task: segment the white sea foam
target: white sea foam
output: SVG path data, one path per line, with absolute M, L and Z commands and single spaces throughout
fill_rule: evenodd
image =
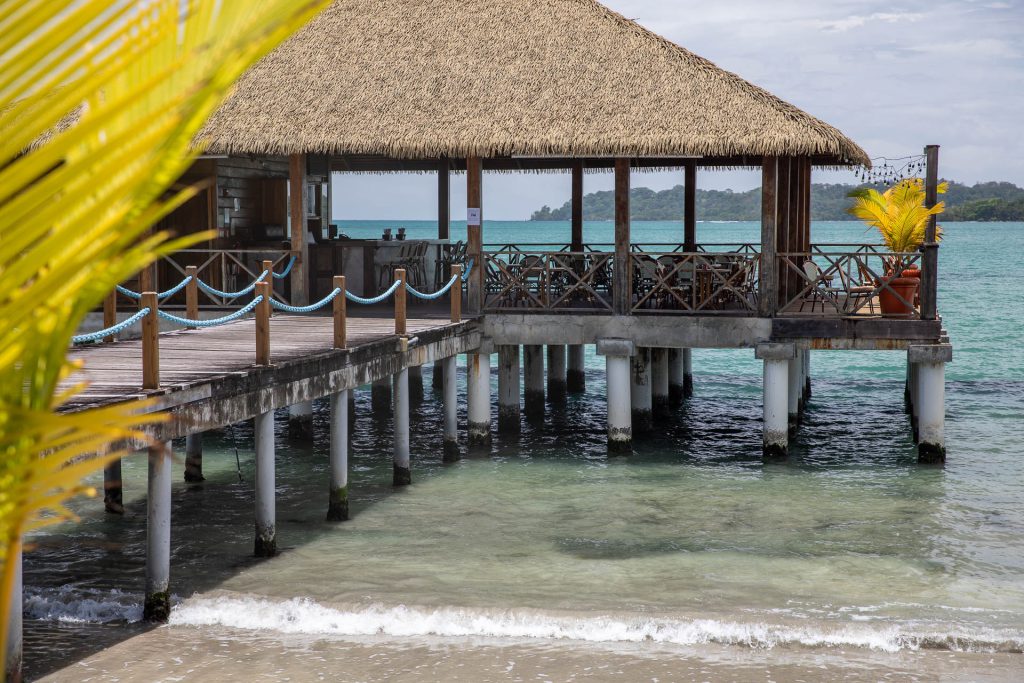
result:
M 26 588 L 23 603 L 24 614 L 26 618 L 67 623 L 115 623 L 124 622 L 133 623 L 141 620 L 143 607 L 139 596 L 119 591 L 115 589 L 104 591 L 63 586 L 50 589 L 40 589 Z
M 276 602 L 255 598 L 218 597 L 189 599 L 172 610 L 170 624 L 185 626 L 223 626 L 247 630 L 265 630 L 288 634 L 354 636 L 367 635 L 464 637 L 468 636 L 574 640 L 592 642 L 652 642 L 683 645 L 715 643 L 760 648 L 793 645 L 817 647 L 860 647 L 889 652 L 927 648 L 978 651 L 1020 651 L 1024 646 L 1024 633 L 997 631 L 971 634 L 915 633 L 893 626 L 852 624 L 796 625 L 702 619 L 627 618 L 623 617 L 563 615 L 526 611 L 497 611 L 376 605 L 355 609 L 334 609 L 305 598 Z

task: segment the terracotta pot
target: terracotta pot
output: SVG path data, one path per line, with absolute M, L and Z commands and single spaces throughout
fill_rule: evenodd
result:
M 879 290 L 879 303 L 883 315 L 895 317 L 909 317 L 915 313 L 915 309 L 897 298 L 896 293 L 907 302 L 914 302 L 920 282 L 920 278 L 902 277 L 893 277 L 885 279 L 889 286 L 896 294 L 888 289 Z
M 906 269 L 901 272 L 901 277 L 906 278 L 915 278 L 920 279 L 921 275 L 921 272 L 919 268 L 915 266 Z

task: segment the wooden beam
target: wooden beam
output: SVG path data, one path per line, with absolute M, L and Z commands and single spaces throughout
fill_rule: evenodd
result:
M 765 157 L 762 167 L 761 258 L 759 280 L 759 315 L 763 317 L 773 317 L 777 307 L 778 283 L 778 264 L 776 243 L 777 233 L 777 222 L 778 157 Z
M 289 211 L 291 230 L 291 249 L 296 258 L 291 273 L 291 298 L 293 305 L 308 305 L 308 255 L 306 213 L 306 154 L 291 154 L 289 158 Z
M 103 330 L 112 327 L 117 323 L 116 315 L 117 307 L 117 291 L 116 288 L 108 293 L 103 302 Z M 104 337 L 103 342 L 110 343 L 115 341 L 115 337 L 113 335 Z
M 406 336 L 407 332 L 407 313 L 406 270 L 403 268 L 397 268 L 394 273 L 395 279 L 400 283 L 394 294 L 394 316 L 395 334 L 400 337 Z
M 574 161 L 572 168 L 571 209 L 571 252 L 583 252 L 583 161 Z
M 152 291 L 143 291 L 140 298 L 140 306 L 143 310 L 148 307 L 149 311 L 142 321 L 142 369 L 143 373 L 142 388 L 146 390 L 154 390 L 160 387 L 159 334 L 158 301 L 156 293 Z
M 255 286 L 255 295 L 263 297 L 258 305 L 257 303 L 255 314 L 256 352 L 256 365 L 270 365 L 270 299 L 272 295 L 270 285 L 265 281 L 258 281 Z
M 790 177 L 791 157 L 780 157 L 778 161 L 776 200 L 776 240 L 775 244 L 777 253 L 785 253 L 789 251 Z M 787 268 L 782 268 L 780 263 L 777 282 L 777 300 L 780 305 L 787 300 L 789 275 L 791 271 Z
M 342 349 L 346 348 L 347 342 L 347 320 L 346 277 L 343 275 L 333 276 L 333 287 L 341 291 L 336 296 L 332 303 L 334 347 L 336 349 Z
M 186 277 L 191 278 L 186 286 L 186 317 L 190 320 L 197 320 L 199 316 L 198 287 L 198 270 L 197 266 L 186 266 Z M 195 329 L 195 326 L 189 326 L 189 329 Z
M 922 260 L 920 303 L 920 310 L 921 318 L 925 320 L 934 320 L 937 316 L 937 268 L 938 250 L 936 216 L 930 216 L 926 225 L 925 239 L 921 249 L 923 253 Z M 925 147 L 926 163 L 925 194 L 925 206 L 931 209 L 937 202 L 938 170 L 939 145 L 929 145 Z
M 450 173 L 449 162 L 447 158 L 442 158 L 438 163 L 438 178 L 437 182 L 438 190 L 438 239 L 446 240 L 450 239 Z
M 630 186 L 630 161 L 625 158 L 616 158 L 615 165 L 614 203 L 615 207 L 615 249 L 613 279 L 613 312 L 618 315 L 628 315 L 631 309 L 632 299 L 631 285 L 630 232 L 629 198 Z
M 462 275 L 463 271 L 461 264 L 453 264 L 451 267 L 451 277 L 456 277 L 458 278 L 452 286 L 450 290 L 450 321 L 454 323 L 461 322 Z
M 473 262 L 467 285 L 467 295 L 466 308 L 469 313 L 478 314 L 483 310 L 484 279 L 486 265 L 483 260 L 482 239 L 482 165 L 479 157 L 469 157 L 467 162 L 467 259 Z
M 696 215 L 695 210 L 696 176 L 696 160 L 688 160 L 684 167 L 685 173 L 684 178 L 685 182 L 684 187 L 684 252 L 695 252 L 697 248 L 696 243 Z

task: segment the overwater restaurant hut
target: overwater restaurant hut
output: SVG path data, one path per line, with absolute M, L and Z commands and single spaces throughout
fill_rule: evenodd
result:
M 932 227 L 923 252 L 903 255 L 903 265 L 921 264 L 923 283 L 917 295 L 888 286 L 892 257 L 874 245 L 817 245 L 811 241 L 809 209 L 812 168 L 870 165 L 868 154 L 836 128 L 591 0 L 475 0 L 337 0 L 310 24 L 252 68 L 202 132 L 209 154 L 192 173 L 214 179 L 207 194 L 169 220 L 169 228 L 217 227 L 222 237 L 206 249 L 176 256 L 178 270 L 186 263 L 250 279 L 269 249 L 280 264 L 294 257 L 289 283 L 277 294 L 302 304 L 329 292 L 332 275 L 345 274 L 353 291 L 364 296 L 384 289 L 396 264 L 405 266 L 422 290 L 444 281 L 448 262 L 472 263 L 464 306 L 481 317 L 484 334 L 500 347 L 569 345 L 569 375 L 581 367 L 580 345 L 595 343 L 611 359 L 648 358 L 647 348 L 756 347 L 766 372 L 766 439 L 785 443 L 785 430 L 768 425 L 770 388 L 788 382 L 788 414 L 799 408 L 809 348 L 856 349 L 930 347 L 945 341 L 935 308 L 937 245 Z M 329 227 L 332 172 L 432 172 L 438 174 L 438 238 L 417 243 L 339 238 Z M 482 171 L 572 171 L 572 237 L 566 245 L 487 245 L 487 199 L 481 193 Z M 696 172 L 715 167 L 754 167 L 762 170 L 762 225 L 759 243 L 715 246 L 696 243 L 694 200 Z M 672 245 L 637 245 L 630 239 L 629 190 L 632 170 L 678 168 L 686 183 L 682 231 Z M 615 240 L 607 246 L 583 243 L 582 173 L 602 170 L 615 173 Z M 449 184 L 451 171 L 466 172 L 469 233 L 463 252 L 449 241 Z M 911 359 L 940 373 L 946 350 L 911 353 Z M 672 352 L 670 365 L 688 376 L 688 351 Z M 929 182 L 934 189 L 937 148 L 930 148 Z

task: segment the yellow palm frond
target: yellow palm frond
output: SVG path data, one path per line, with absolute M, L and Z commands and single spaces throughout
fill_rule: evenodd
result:
M 143 442 L 143 426 L 165 419 L 157 414 L 140 413 L 138 404 L 67 414 L 55 413 L 75 392 L 57 393 L 57 385 L 73 372 L 65 360 L 71 337 L 83 319 L 117 283 L 133 275 L 164 252 L 182 247 L 184 242 L 168 243 L 165 235 L 145 235 L 153 224 L 189 196 L 190 190 L 162 198 L 199 152 L 193 137 L 245 70 L 322 9 L 327 0 L 256 0 L 247 3 L 218 0 L 83 0 L 68 4 L 43 0 L 0 0 L 0 257 L 0 562 L 0 615 L 7 614 L 13 573 L 8 555 L 19 550 L 23 531 L 66 515 L 65 500 L 82 491 L 81 478 L 123 453 L 107 453 L 112 442 Z M 7 620 L 0 617 L 0 642 L 4 639 Z

